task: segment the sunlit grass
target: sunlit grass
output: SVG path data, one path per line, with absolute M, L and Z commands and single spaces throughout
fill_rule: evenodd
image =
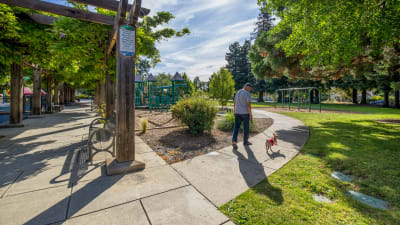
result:
M 376 122 L 377 119 L 400 118 L 400 110 L 375 108 L 371 114 L 342 114 L 326 113 L 328 114 L 291 112 L 285 114 L 303 121 L 310 129 L 310 138 L 300 154 L 286 165 L 262 182 L 220 208 L 227 215 L 237 224 L 400 224 L 400 124 L 383 124 Z M 388 201 L 390 205 L 390 210 L 384 211 L 373 209 L 354 201 L 346 195 L 347 190 L 355 190 Z M 332 171 L 340 171 L 355 177 L 352 183 L 340 182 L 330 177 Z M 334 201 L 329 204 L 322 204 L 313 200 L 312 194 L 321 194 Z M 308 156 L 304 153 L 310 153 L 319 157 Z M 353 107 L 357 110 L 361 108 Z

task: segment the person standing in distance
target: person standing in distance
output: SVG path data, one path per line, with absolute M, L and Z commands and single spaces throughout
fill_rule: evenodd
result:
M 235 148 L 237 145 L 237 139 L 240 127 L 242 122 L 243 122 L 244 126 L 244 145 L 251 145 L 251 144 L 248 140 L 250 131 L 249 126 L 250 120 L 252 121 L 253 119 L 251 109 L 251 96 L 250 92 L 252 91 L 252 86 L 250 83 L 246 83 L 243 88 L 237 92 L 234 101 L 234 109 L 235 121 L 233 135 L 232 140 L 232 144 Z

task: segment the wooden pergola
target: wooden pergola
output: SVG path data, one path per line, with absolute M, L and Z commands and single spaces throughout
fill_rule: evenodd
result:
M 151 11 L 141 7 L 141 0 L 135 0 L 132 5 L 128 4 L 128 0 L 120 0 L 119 2 L 112 0 L 73 0 L 74 2 L 86 4 L 118 12 L 115 17 L 103 15 L 92 12 L 51 3 L 38 0 L 0 0 L 0 2 L 8 5 L 40 11 L 91 22 L 113 26 L 108 47 L 106 53 L 105 62 L 116 45 L 117 68 L 116 77 L 117 82 L 116 105 L 116 158 L 106 159 L 107 174 L 112 175 L 142 169 L 144 169 L 145 164 L 135 160 L 135 85 L 134 81 L 135 73 L 136 43 L 136 26 L 139 17 L 144 17 Z M 110 76 L 106 74 L 106 93 L 107 116 L 111 115 L 113 109 L 110 107 L 113 101 L 112 88 L 110 85 Z M 57 18 L 35 13 L 29 13 L 31 19 L 38 23 L 51 25 Z

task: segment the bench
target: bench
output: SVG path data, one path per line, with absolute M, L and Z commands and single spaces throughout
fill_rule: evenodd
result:
M 116 123 L 115 114 L 113 114 L 112 118 L 108 120 L 102 118 L 98 118 L 94 120 L 90 123 L 89 127 L 88 144 L 87 142 L 89 156 L 87 160 L 92 162 L 95 155 L 101 152 L 106 152 L 110 153 L 115 158 L 115 131 Z
M 61 112 L 64 108 L 64 106 L 62 105 L 54 105 L 53 107 L 55 112 Z

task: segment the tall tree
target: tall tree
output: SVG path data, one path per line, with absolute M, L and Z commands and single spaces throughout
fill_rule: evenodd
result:
M 143 78 L 141 79 L 145 80 L 149 73 L 151 66 L 150 61 L 144 58 L 140 58 L 136 68 L 137 68 L 137 74 L 138 74 Z
M 169 74 L 165 73 L 161 73 L 155 76 L 156 82 L 155 86 L 162 86 L 171 85 L 171 80 L 173 76 L 172 75 L 168 73 Z
M 225 106 L 227 102 L 231 99 L 232 99 L 235 89 L 235 84 L 233 79 L 232 78 L 232 74 L 227 70 L 223 68 L 221 68 L 219 72 L 213 74 L 209 85 L 210 91 L 211 96 L 212 96 L 217 99 L 222 106 Z
M 255 25 L 256 26 L 250 36 L 251 38 L 249 39 L 254 40 L 258 37 L 264 32 L 267 32 L 273 28 L 274 26 L 273 21 L 274 23 L 275 19 L 269 12 L 262 8 L 260 8 L 260 12 L 257 18 Z
M 199 77 L 197 76 L 196 76 L 193 81 L 193 84 L 196 91 L 201 89 L 201 82 Z
M 255 77 L 251 72 L 251 64 L 248 57 L 248 54 L 250 50 L 251 44 L 250 40 L 246 40 L 242 46 L 237 42 L 234 43 L 229 46 L 229 51 L 226 55 L 225 58 L 228 63 L 226 67 L 227 69 L 232 75 L 235 82 L 235 89 L 238 90 L 243 88 L 244 84 L 249 83 L 255 85 L 256 81 Z
M 193 82 L 192 82 L 186 73 L 185 71 L 182 76 L 183 79 L 187 82 L 189 86 L 189 90 L 188 91 L 189 95 L 192 95 L 194 93 L 195 89 Z

